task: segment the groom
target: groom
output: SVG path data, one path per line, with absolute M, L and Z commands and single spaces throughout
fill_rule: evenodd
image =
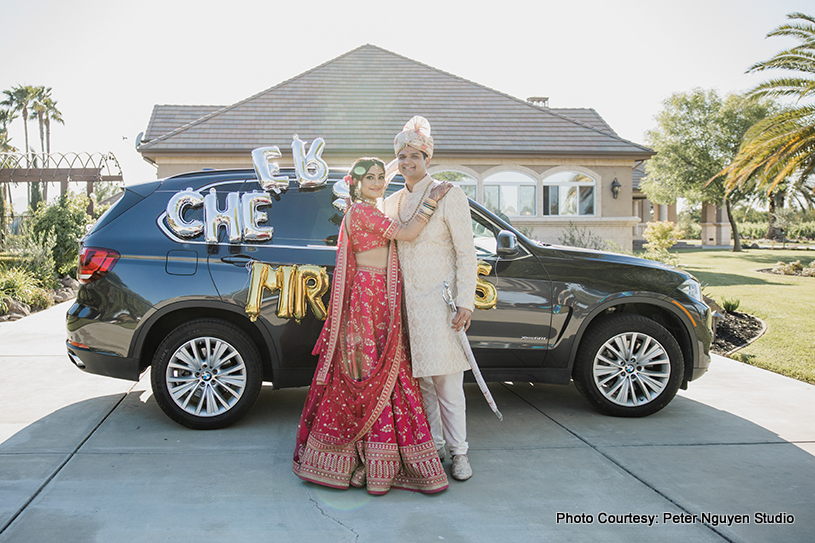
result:
M 477 265 L 468 199 L 460 187 L 452 187 L 438 205 L 428 224 L 413 242 L 398 241 L 397 246 L 403 280 L 413 371 L 420 384 L 433 438 L 440 457 L 444 459 L 445 440 L 452 458 L 451 476 L 462 482 L 473 475 L 467 455 L 466 426 L 466 407 L 463 386 L 463 372 L 471 368 L 457 332 L 469 328 L 474 305 Z M 428 121 L 421 117 L 413 117 L 395 138 L 394 147 L 399 171 L 405 179 L 405 187 L 385 200 L 385 214 L 405 226 L 419 211 L 419 207 L 437 182 L 427 172 L 434 146 Z M 457 311 L 454 317 L 441 295 L 445 280 L 451 287 Z

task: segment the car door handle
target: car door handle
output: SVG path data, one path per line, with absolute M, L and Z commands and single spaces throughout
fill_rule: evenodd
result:
M 241 254 L 237 254 L 235 255 L 231 255 L 225 256 L 220 259 L 222 262 L 232 264 L 239 267 L 244 267 L 247 263 L 257 260 L 249 255 Z

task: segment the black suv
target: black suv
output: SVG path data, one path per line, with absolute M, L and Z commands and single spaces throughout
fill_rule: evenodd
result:
M 300 277 L 298 270 L 322 270 L 327 284 L 334 267 L 338 229 L 342 216 L 333 189 L 346 172 L 330 170 L 326 183 L 312 187 L 291 182 L 286 190 L 263 191 L 257 174 L 251 169 L 189 173 L 126 188 L 122 197 L 97 221 L 82 242 L 79 273 L 82 285 L 67 315 L 68 355 L 76 367 L 94 373 L 136 381 L 149 366 L 155 400 L 170 418 L 191 428 L 220 428 L 238 421 L 253 406 L 264 380 L 278 388 L 310 385 L 317 358 L 310 354 L 323 324 L 315 300 L 304 301 L 302 288 L 319 283 L 315 275 Z M 485 310 L 476 310 L 468 336 L 485 380 L 568 384 L 571 380 L 595 408 L 609 415 L 634 417 L 652 414 L 667 405 L 678 391 L 707 371 L 712 337 L 710 309 L 703 303 L 699 284 L 690 274 L 666 265 L 622 255 L 539 243 L 528 239 L 503 220 L 471 200 L 473 234 L 479 261 L 479 298 Z M 286 281 L 287 288 L 256 290 L 250 300 L 250 270 L 260 261 Z M 259 314 L 247 315 L 247 307 L 254 305 Z M 293 313 L 292 302 L 306 309 Z

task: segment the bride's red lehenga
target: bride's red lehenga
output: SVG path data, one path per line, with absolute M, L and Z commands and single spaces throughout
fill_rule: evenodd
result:
M 313 353 L 319 360 L 298 427 L 293 464 L 294 472 L 302 479 L 330 487 L 366 486 L 370 494 L 383 494 L 393 487 L 431 494 L 446 489 L 448 481 L 432 440 L 418 383 L 412 376 L 407 339 L 403 331 L 401 281 L 394 239 L 400 227 L 369 203 L 355 203 L 348 211 L 341 227 L 328 316 Z M 353 254 L 386 245 L 388 249 L 388 263 L 385 269 L 357 266 Z

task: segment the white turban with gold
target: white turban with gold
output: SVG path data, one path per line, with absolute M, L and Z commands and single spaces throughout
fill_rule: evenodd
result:
M 405 147 L 410 147 L 426 153 L 428 157 L 432 157 L 434 146 L 430 124 L 424 117 L 419 116 L 415 116 L 405 124 L 403 130 L 395 137 L 394 144 L 394 151 L 396 155 Z

